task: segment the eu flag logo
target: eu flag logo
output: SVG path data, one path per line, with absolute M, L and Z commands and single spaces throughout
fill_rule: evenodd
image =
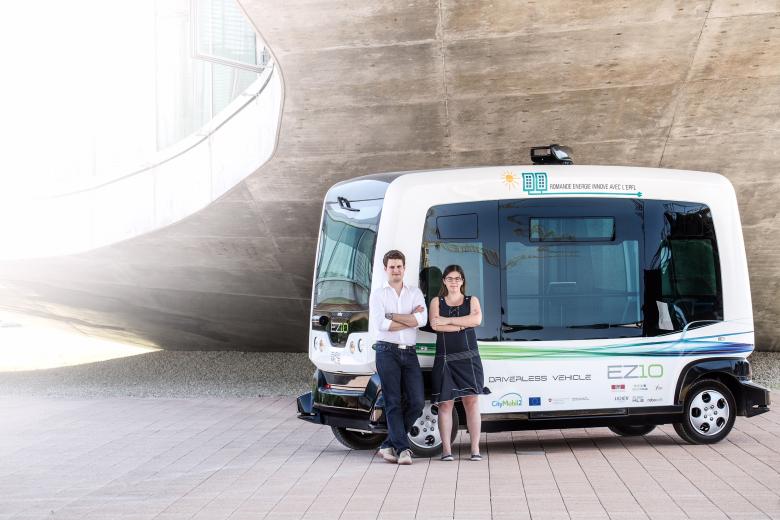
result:
M 529 400 L 529 406 L 540 406 L 541 404 L 541 398 L 539 397 L 530 397 Z

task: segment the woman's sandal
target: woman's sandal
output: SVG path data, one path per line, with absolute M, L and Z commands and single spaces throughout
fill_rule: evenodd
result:
M 482 456 L 478 453 L 476 454 L 471 454 L 470 460 L 473 461 L 480 461 L 482 460 Z
M 440 459 L 442 461 L 447 461 L 447 462 L 455 460 L 452 454 L 443 454 Z

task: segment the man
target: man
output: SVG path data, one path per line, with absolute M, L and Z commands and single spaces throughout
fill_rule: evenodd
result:
M 416 352 L 416 342 L 417 328 L 427 323 L 427 309 L 423 294 L 418 288 L 408 286 L 404 283 L 405 257 L 399 250 L 390 250 L 382 258 L 388 281 L 380 288 L 372 292 L 370 299 L 370 321 L 375 333 L 376 366 L 381 382 L 385 405 L 385 413 L 388 430 L 388 437 L 380 448 L 380 454 L 388 462 L 407 465 L 412 463 L 412 456 L 407 435 L 415 421 L 421 414 L 424 404 L 424 390 L 422 374 Z M 406 397 L 406 406 L 402 406 L 402 396 Z

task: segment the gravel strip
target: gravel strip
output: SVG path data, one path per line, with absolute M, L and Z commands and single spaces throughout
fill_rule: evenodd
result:
M 26 395 L 77 398 L 136 397 L 252 397 L 271 395 L 299 395 L 308 391 L 314 368 L 305 353 L 255 353 L 219 351 L 168 351 L 162 350 L 139 355 L 80 365 L 42 370 L 0 373 L 0 395 Z
M 252 353 L 217 351 L 196 352 L 174 351 L 157 351 L 146 354 L 75 366 L 33 371 L 0 373 L 0 395 L 25 395 L 78 398 L 135 397 L 251 397 L 273 395 L 299 395 L 308 391 L 314 368 L 305 353 Z M 756 352 L 751 355 L 754 380 L 761 385 L 780 390 L 780 353 Z
M 753 374 L 753 379 L 756 383 L 780 392 L 780 352 L 753 352 L 749 357 Z

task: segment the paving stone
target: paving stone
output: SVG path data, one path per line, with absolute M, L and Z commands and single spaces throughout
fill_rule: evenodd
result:
M 462 459 L 450 464 L 433 459 L 416 459 L 410 468 L 387 464 L 369 452 L 350 451 L 338 444 L 327 427 L 303 423 L 295 417 L 295 398 L 101 399 L 86 401 L 30 397 L 22 399 L 0 397 L 0 520 L 9 519 L 224 519 L 410 519 L 585 519 L 780 518 L 780 412 L 774 411 L 749 419 L 739 418 L 729 438 L 715 445 L 695 446 L 684 444 L 667 424 L 642 438 L 620 438 L 604 428 L 499 433 L 484 435 L 486 460 L 478 464 Z M 452 450 L 462 458 L 469 450 L 468 434 L 460 432 Z

